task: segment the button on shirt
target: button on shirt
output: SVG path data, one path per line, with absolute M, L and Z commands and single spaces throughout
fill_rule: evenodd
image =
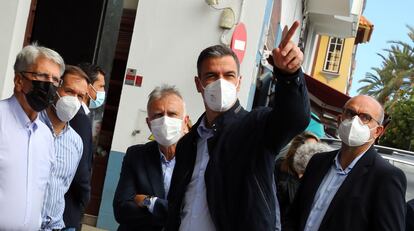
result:
M 200 137 L 197 142 L 197 153 L 196 160 L 192 177 L 187 189 L 184 200 L 184 207 L 181 216 L 181 224 L 179 230 L 182 231 L 191 231 L 195 230 L 200 231 L 214 231 L 215 227 L 209 211 L 207 202 L 205 180 L 204 178 L 206 167 L 209 161 L 208 145 L 207 140 L 214 135 L 212 129 L 207 128 L 205 122 L 205 116 L 197 129 L 197 131 Z
M 64 196 L 70 185 L 76 172 L 78 165 L 82 155 L 83 147 L 82 141 L 79 135 L 68 125 L 57 135 L 54 132 L 52 124 L 47 115 L 46 111 L 40 112 L 40 119 L 50 128 L 49 132 L 53 132 L 55 149 L 55 162 L 47 189 L 44 205 L 42 212 L 42 230 L 60 229 L 65 227 L 63 219 L 63 214 L 65 206 L 65 201 Z
M 339 161 L 340 152 L 338 152 L 330 169 L 324 178 L 320 185 L 313 201 L 312 208 L 307 220 L 304 231 L 316 231 L 318 230 L 328 208 L 330 204 L 336 193 L 352 169 L 358 161 L 364 154 L 364 153 L 360 155 L 351 162 L 347 168 L 343 170 Z
M 176 160 L 175 162 L 175 157 L 168 161 L 162 153 L 160 149 L 160 155 L 161 165 L 163 177 L 163 182 L 165 193 L 165 197 L 166 199 L 169 191 L 173 170 L 175 166 Z M 152 197 L 150 200 L 151 203 L 150 204 L 148 208 L 148 210 L 152 213 L 154 208 L 157 197 Z
M 53 137 L 48 127 L 37 118 L 32 123 L 15 97 L 13 96 L 5 100 L 0 101 L 0 230 L 39 230 L 41 223 L 41 211 L 47 184 L 54 159 Z

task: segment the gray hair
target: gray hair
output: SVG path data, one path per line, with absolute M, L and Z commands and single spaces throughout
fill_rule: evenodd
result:
M 298 174 L 303 174 L 305 171 L 307 165 L 312 156 L 317 153 L 327 152 L 333 150 L 330 146 L 325 143 L 321 142 L 317 142 L 319 143 L 306 143 L 300 146 L 297 150 L 294 157 L 293 167 Z
M 380 125 L 383 125 L 385 114 L 383 107 L 381 107 L 380 117 L 378 122 L 379 122 Z
M 60 75 L 59 77 L 63 75 L 65 68 L 65 66 L 63 58 L 55 51 L 51 49 L 41 46 L 40 47 L 37 43 L 33 43 L 33 44 L 26 46 L 20 51 L 16 57 L 16 58 L 14 66 L 14 70 L 17 74 L 19 72 L 27 71 L 29 67 L 33 65 L 36 61 L 38 57 L 44 57 L 50 60 L 59 65 L 60 69 Z
M 160 86 L 159 86 L 154 89 L 148 96 L 147 109 L 148 112 L 149 110 L 149 108 L 153 101 L 158 100 L 168 95 L 175 95 L 180 98 L 183 102 L 184 106 L 184 115 L 186 114 L 185 111 L 185 103 L 183 98 L 181 94 L 177 88 L 173 85 L 162 84 L 164 85 Z
M 207 48 L 202 51 L 199 55 L 197 62 L 197 69 L 198 75 L 200 78 L 202 64 L 206 59 L 215 58 L 219 58 L 227 56 L 231 56 L 235 60 L 237 67 L 237 71 L 239 75 L 240 73 L 240 63 L 236 54 L 229 48 L 225 46 L 221 45 L 215 45 Z

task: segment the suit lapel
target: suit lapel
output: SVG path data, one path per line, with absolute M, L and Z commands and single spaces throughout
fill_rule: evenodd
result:
M 147 161 L 146 159 L 147 176 L 153 190 L 153 191 L 157 197 L 165 198 L 165 193 L 162 172 L 160 154 L 157 143 L 155 141 L 150 150 L 146 156 Z
M 347 198 L 356 181 L 363 179 L 365 174 L 368 172 L 370 166 L 373 162 L 375 157 L 375 152 L 372 146 L 356 164 L 351 170 L 346 178 L 338 190 L 331 202 L 321 223 L 320 227 L 323 227 L 335 210 L 339 202 Z

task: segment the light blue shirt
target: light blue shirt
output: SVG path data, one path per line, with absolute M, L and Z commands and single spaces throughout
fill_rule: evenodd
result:
M 5 100 L 0 101 L 0 230 L 39 230 L 41 223 L 41 212 L 46 189 L 54 159 L 54 155 L 53 138 L 48 127 L 37 118 L 32 123 L 15 97 L 15 95 Z
M 42 230 L 60 229 L 65 227 L 63 219 L 63 214 L 65 206 L 65 201 L 64 196 L 68 189 L 73 179 L 82 155 L 83 148 L 83 144 L 80 136 L 68 125 L 57 135 L 54 132 L 53 126 L 47 115 L 46 111 L 42 111 L 40 114 L 40 119 L 48 126 L 54 137 L 55 153 L 56 162 L 53 166 L 51 175 L 46 193 L 45 202 L 42 211 Z
M 330 204 L 336 193 L 352 169 L 358 161 L 364 154 L 364 153 L 360 155 L 351 162 L 348 167 L 344 171 L 342 168 L 339 160 L 340 156 L 340 152 L 339 150 L 330 169 L 324 178 L 320 185 L 316 194 L 312 205 L 310 214 L 309 215 L 305 226 L 304 231 L 316 231 L 318 230 L 328 208 Z
M 165 197 L 164 199 L 166 199 L 170 188 L 171 179 L 173 171 L 176 161 L 175 162 L 175 157 L 168 161 L 162 153 L 160 149 L 160 155 L 161 165 L 163 177 L 163 183 L 164 187 Z M 156 197 L 152 197 L 150 200 L 150 206 L 149 204 L 148 209 L 152 214 L 155 204 L 155 203 L 158 198 Z
M 184 199 L 184 207 L 181 216 L 181 224 L 179 230 L 182 231 L 191 231 L 195 230 L 200 231 L 214 231 L 215 227 L 210 214 L 207 202 L 205 181 L 204 178 L 206 167 L 209 161 L 209 157 L 207 140 L 214 135 L 212 129 L 207 128 L 205 122 L 205 116 L 197 129 L 197 131 L 200 137 L 197 142 L 197 153 L 195 165 L 191 180 L 187 188 Z

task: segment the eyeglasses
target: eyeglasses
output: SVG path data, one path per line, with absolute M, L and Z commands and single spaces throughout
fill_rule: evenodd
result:
M 343 112 L 343 115 L 347 118 L 353 118 L 354 116 L 358 116 L 362 122 L 362 123 L 367 124 L 372 120 L 373 120 L 379 124 L 380 126 L 380 122 L 375 119 L 370 115 L 366 113 L 358 113 L 351 109 L 347 108 L 345 108 Z
M 28 77 L 23 74 L 30 74 L 34 80 L 37 80 L 47 82 L 52 82 L 52 83 L 55 87 L 59 87 L 61 85 L 62 81 L 59 77 L 50 75 L 45 73 L 33 72 L 24 71 L 19 73 L 24 77 L 26 78 Z

